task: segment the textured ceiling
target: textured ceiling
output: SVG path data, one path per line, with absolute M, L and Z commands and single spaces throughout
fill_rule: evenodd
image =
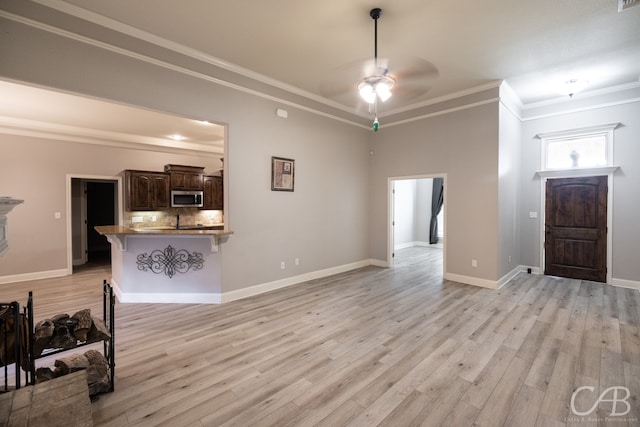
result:
M 14 13 L 37 11 L 32 18 L 62 28 L 83 23 L 142 41 L 138 46 L 153 46 L 210 63 L 239 75 L 364 117 L 368 116 L 368 106 L 357 97 L 356 84 L 365 74 L 373 56 L 374 24 L 368 13 L 372 7 L 384 9 L 378 23 L 378 55 L 398 82 L 391 99 L 380 107 L 382 116 L 419 107 L 435 101 L 475 91 L 505 79 L 526 106 L 562 99 L 557 90 L 561 83 L 572 78 L 584 78 L 590 81 L 587 91 L 603 91 L 617 86 L 638 84 L 640 73 L 640 7 L 632 7 L 619 14 L 616 0 L 539 0 L 533 1 L 481 0 L 436 1 L 432 0 L 326 0 L 322 2 L 303 2 L 298 0 L 246 1 L 193 0 L 180 2 L 173 0 L 7 0 L 2 7 Z M 146 132 L 151 136 L 167 133 L 163 128 Z M 17 114 L 19 110 L 5 99 L 5 107 Z M 121 132 L 137 131 L 134 122 Z M 151 113 L 143 110 L 140 124 Z M 122 109 L 129 119 L 134 118 L 130 110 Z M 221 140 L 218 129 L 211 138 Z M 80 101 L 68 103 L 70 109 Z
M 65 2 L 83 8 L 73 11 L 90 20 L 103 17 L 176 43 L 311 93 L 334 100 L 352 108 L 358 108 L 355 87 L 361 76 L 358 66 L 373 56 L 373 22 L 368 12 L 373 6 L 384 9 L 378 23 L 378 55 L 388 59 L 391 73 L 403 71 L 404 65 L 422 60 L 432 64 L 436 72 L 417 82 L 422 85 L 390 103 L 387 109 L 404 108 L 410 104 L 465 91 L 494 80 L 507 80 L 525 104 L 557 97 L 555 86 L 571 78 L 583 77 L 591 81 L 590 90 L 637 81 L 640 75 L 640 6 L 618 13 L 616 0 L 582 0 L 578 1 L 540 0 L 533 1 L 483 0 L 434 1 L 416 0 L 371 1 L 367 0 L 326 0 L 322 2 L 302 2 L 298 0 L 275 0 L 267 2 L 201 0 L 184 2 L 170 0 L 69 0 Z

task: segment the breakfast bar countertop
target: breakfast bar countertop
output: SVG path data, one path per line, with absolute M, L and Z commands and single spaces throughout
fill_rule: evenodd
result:
M 178 229 L 166 227 L 132 228 L 119 225 L 106 225 L 102 226 L 96 226 L 95 230 L 102 235 L 177 235 L 194 235 L 217 236 L 225 236 L 233 234 L 233 232 L 219 229 L 211 229 L 211 226 L 204 226 L 200 227 L 196 226 L 190 227 L 186 227 Z

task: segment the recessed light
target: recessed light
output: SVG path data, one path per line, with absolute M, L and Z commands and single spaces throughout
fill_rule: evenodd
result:
M 185 137 L 181 135 L 177 134 L 172 134 L 174 135 L 170 135 L 170 138 L 176 141 L 180 141 L 185 139 Z

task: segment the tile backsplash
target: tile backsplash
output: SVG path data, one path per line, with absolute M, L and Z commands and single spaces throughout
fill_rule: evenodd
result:
M 180 215 L 180 226 L 193 226 L 200 225 L 207 226 L 224 224 L 223 211 L 217 210 L 200 210 L 196 208 L 181 208 L 159 211 L 140 211 L 124 212 L 124 225 L 128 227 L 135 228 L 155 227 L 164 226 L 175 226 L 177 221 L 177 215 Z

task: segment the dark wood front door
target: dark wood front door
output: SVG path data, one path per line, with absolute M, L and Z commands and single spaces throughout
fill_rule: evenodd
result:
M 607 218 L 607 202 L 608 178 L 605 176 L 553 179 L 546 180 L 545 242 L 545 274 L 578 279 L 606 282 Z

